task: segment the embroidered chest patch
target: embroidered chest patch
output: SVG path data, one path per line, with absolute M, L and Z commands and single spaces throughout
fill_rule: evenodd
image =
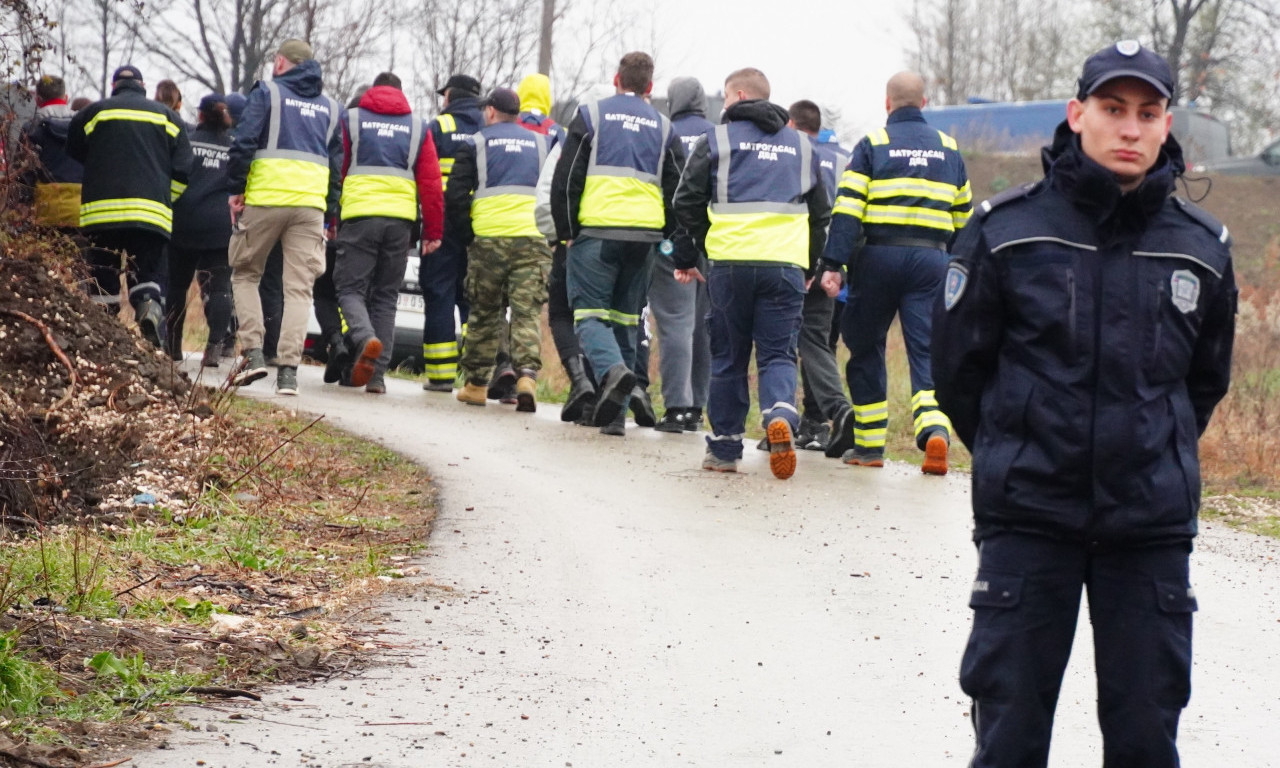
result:
M 944 305 L 946 310 L 950 311 L 961 299 L 967 286 L 968 275 L 965 267 L 958 264 L 950 266 L 945 279 L 944 292 Z
M 1185 315 L 1197 309 L 1201 286 L 1199 277 L 1189 270 L 1178 270 L 1172 273 L 1170 285 L 1172 302 L 1177 309 Z

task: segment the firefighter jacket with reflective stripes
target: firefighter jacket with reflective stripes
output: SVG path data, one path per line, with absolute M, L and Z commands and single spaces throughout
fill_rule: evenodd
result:
M 537 183 L 548 154 L 549 137 L 528 130 L 515 122 L 499 122 L 484 128 L 474 136 L 473 145 L 461 149 L 457 158 L 452 184 L 446 192 L 446 205 L 451 231 L 468 243 L 471 234 L 481 237 L 543 237 L 538 228 L 535 213 Z
M 427 134 L 425 123 L 411 113 L 407 99 L 400 90 L 389 86 L 374 86 L 363 95 L 358 107 L 347 112 L 342 121 L 344 153 L 344 163 L 341 214 L 343 220 L 373 216 L 416 220 L 421 216 L 423 240 L 439 241 L 443 233 L 443 204 L 439 166 L 433 142 Z
M 631 93 L 624 93 L 580 106 L 570 127 L 552 184 L 552 210 L 559 239 L 568 240 L 580 234 L 601 238 L 655 243 L 674 230 L 674 217 L 667 215 L 683 164 L 684 152 L 668 120 L 640 97 Z
M 191 132 L 193 161 L 188 188 L 173 205 L 173 222 L 172 243 L 175 247 L 187 249 L 225 249 L 230 241 L 231 227 L 227 201 L 227 180 L 232 137 L 228 129 L 215 129 L 201 124 Z
M 80 211 L 80 226 L 90 231 L 113 229 L 149 229 L 168 236 L 172 229 L 172 200 L 184 190 L 189 177 L 192 158 L 186 127 L 177 114 L 163 105 L 146 97 L 143 86 L 131 80 L 120 81 L 111 97 L 86 107 L 75 114 L 68 129 L 66 148 L 68 155 L 84 164 Z
M 960 236 L 933 315 L 932 367 L 937 400 L 972 453 L 972 493 L 977 541 L 1006 530 L 1030 533 L 1105 547 L 1135 547 L 1187 541 L 1196 534 L 1201 491 L 1197 441 L 1229 386 L 1237 294 L 1226 227 L 1196 206 L 1171 196 L 1183 168 L 1180 148 L 1170 136 L 1154 166 L 1136 189 L 1123 194 L 1114 174 L 1087 157 L 1064 120 L 1045 159 L 1046 179 L 984 201 Z
M 447 190 L 457 155 L 463 146 L 469 146 L 473 137 L 484 125 L 484 120 L 478 99 L 469 97 L 452 100 L 442 113 L 432 121 L 430 131 L 437 155 L 444 189 Z
M 342 142 L 339 130 L 340 106 L 323 93 L 320 65 L 313 60 L 307 60 L 270 81 L 259 81 L 250 92 L 233 140 L 229 173 L 229 194 L 244 194 L 246 205 L 269 207 L 302 207 L 315 208 L 335 216 L 341 180 Z
M 917 107 L 900 107 L 890 114 L 885 128 L 874 131 L 859 142 L 840 180 L 825 257 L 840 264 L 849 263 L 863 234 L 869 243 L 906 239 L 933 242 L 943 249 L 968 220 L 971 207 L 971 192 L 964 164 L 954 139 L 928 125 Z
M 725 112 L 725 122 L 699 141 L 686 164 L 673 206 L 679 225 L 675 238 L 675 265 L 683 270 L 694 266 L 700 250 L 714 263 L 776 266 L 780 264 L 794 265 L 810 274 L 822 251 L 830 215 L 830 200 L 820 178 L 819 160 L 809 139 L 786 125 L 787 111 L 765 100 L 748 100 L 736 103 Z

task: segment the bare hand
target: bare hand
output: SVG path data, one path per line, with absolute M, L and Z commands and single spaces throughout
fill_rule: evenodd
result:
M 823 273 L 821 280 L 821 285 L 825 293 L 831 298 L 837 297 L 843 284 L 843 277 L 841 272 L 837 271 L 827 271 Z
M 673 270 L 674 279 L 679 283 L 684 284 L 690 283 L 696 280 L 705 284 L 706 280 L 697 267 L 689 269 L 677 269 Z
M 337 236 L 337 227 L 336 223 L 331 223 L 325 227 L 325 236 L 329 241 L 336 240 Z
M 424 256 L 429 255 L 437 250 L 441 245 L 441 240 L 423 241 L 421 244 L 421 254 Z
M 243 194 L 229 196 L 228 201 L 232 225 L 234 226 L 239 216 L 243 211 L 245 207 L 245 197 Z

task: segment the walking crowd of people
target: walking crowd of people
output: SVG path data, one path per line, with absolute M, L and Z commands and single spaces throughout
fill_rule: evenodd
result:
M 744 452 L 752 356 L 771 472 L 784 480 L 796 471 L 796 449 L 812 448 L 862 467 L 882 467 L 889 430 L 885 338 L 898 317 L 910 366 L 912 432 L 927 474 L 946 474 L 952 438 L 971 448 L 979 569 L 970 604 L 975 620 L 960 672 L 979 745 L 971 766 L 1043 766 L 1084 588 L 1088 590 L 1099 678 L 1099 710 L 1106 766 L 1177 766 L 1177 721 L 1190 696 L 1191 614 L 1198 608 L 1187 570 L 1200 496 L 1197 442 L 1229 383 L 1236 297 L 1227 228 L 1172 192 L 1185 167 L 1168 110 L 1176 79 L 1166 60 L 1132 40 L 1089 56 L 1051 146 L 1043 149 L 1044 180 L 1005 191 L 975 208 L 957 141 L 926 123 L 924 79 L 903 71 L 886 82 L 886 122 L 848 151 L 823 137 L 821 111 L 811 100 L 778 107 L 764 72 L 746 67 L 726 76 L 721 120 L 708 120 L 705 89 L 692 77 L 671 80 L 665 115 L 651 103 L 654 62 L 645 52 L 627 53 L 618 64 L 611 95 L 581 103 L 563 128 L 551 119 L 551 84 L 542 74 L 486 92 L 474 77 L 455 73 L 439 91 L 444 109 L 429 121 L 413 112 L 394 73 L 382 73 L 344 108 L 324 92 L 322 73 L 307 42 L 288 39 L 275 54 L 272 77 L 243 96 L 206 94 L 191 129 L 179 117 L 182 95 L 166 80 L 148 100 L 138 67 L 117 68 L 110 98 L 71 111 L 61 79 L 45 76 L 36 89 L 39 110 L 26 135 L 38 163 L 30 181 L 36 218 L 83 238 L 94 299 L 113 312 L 126 294 L 144 338 L 180 360 L 187 292 L 198 279 L 210 332 L 202 363 L 214 367 L 239 350 L 230 378 L 246 386 L 276 370 L 276 392 L 295 395 L 308 317 L 314 307 L 327 350 L 324 381 L 385 393 L 397 298 L 411 251 L 422 257 L 424 389 L 476 407 L 495 400 L 536 411 L 543 307 L 570 387 L 560 418 L 621 437 L 627 417 L 666 433 L 698 432 L 709 422 L 703 469 L 735 473 Z M 646 306 L 660 348 L 661 419 L 650 402 Z M 844 389 L 835 356 L 838 338 L 849 348 Z

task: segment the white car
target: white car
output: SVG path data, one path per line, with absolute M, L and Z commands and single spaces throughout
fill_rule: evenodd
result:
M 422 364 L 421 353 L 424 322 L 424 301 L 418 282 L 420 258 L 415 249 L 408 257 L 397 304 L 395 335 L 392 351 L 391 368 L 406 366 L 417 372 L 421 370 Z M 316 360 L 324 361 L 326 357 L 326 340 L 322 338 L 320 325 L 315 315 L 313 307 L 308 323 L 304 354 Z

